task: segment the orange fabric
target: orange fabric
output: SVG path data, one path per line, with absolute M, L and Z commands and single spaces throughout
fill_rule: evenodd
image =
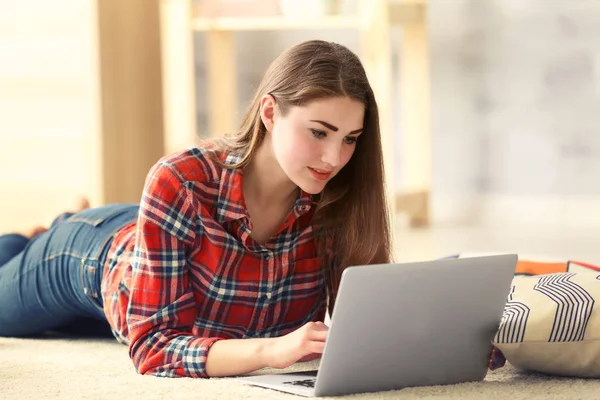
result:
M 600 271 L 600 267 L 587 263 L 576 261 L 570 261 L 569 264 L 578 265 L 578 266 L 588 268 L 595 271 Z
M 545 274 L 569 272 L 571 270 L 570 266 L 576 266 L 589 269 L 592 271 L 600 271 L 600 267 L 587 263 L 577 261 L 557 262 L 540 262 L 525 260 L 518 260 L 515 273 L 522 275 L 541 275 Z
M 533 275 L 538 275 L 554 273 L 567 272 L 568 270 L 568 262 L 559 262 L 555 263 L 545 262 L 524 261 L 518 260 L 516 268 L 516 274 Z

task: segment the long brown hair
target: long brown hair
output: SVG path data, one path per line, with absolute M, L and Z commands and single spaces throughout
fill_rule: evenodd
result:
M 363 132 L 359 139 L 354 153 L 350 160 L 317 197 L 318 201 L 314 217 L 315 237 L 318 253 L 323 262 L 327 291 L 329 295 L 329 310 L 333 310 L 341 273 L 347 266 L 386 263 L 390 261 L 390 232 L 384 182 L 384 172 L 378 108 L 364 69 L 358 57 L 343 45 L 317 40 L 311 40 L 297 45 L 285 51 L 270 65 L 245 114 L 240 128 L 237 133 L 224 136 L 215 143 L 217 147 L 242 154 L 241 161 L 235 165 L 223 166 L 231 168 L 243 168 L 249 163 L 263 139 L 266 131 L 260 116 L 261 96 L 271 94 L 276 100 L 278 109 L 284 116 L 291 107 L 303 106 L 316 99 L 345 96 L 362 102 L 365 107 Z

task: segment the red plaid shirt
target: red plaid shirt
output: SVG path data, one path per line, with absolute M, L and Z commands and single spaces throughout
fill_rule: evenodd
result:
M 152 168 L 146 180 L 137 221 L 118 232 L 110 248 L 105 268 L 102 287 L 105 313 L 117 339 L 129 346 L 130 355 L 139 373 L 173 377 L 206 377 L 205 364 L 209 349 L 216 340 L 234 338 L 276 337 L 290 332 L 310 321 L 323 320 L 325 315 L 324 282 L 314 240 L 311 221 L 315 205 L 310 194 L 301 192 L 294 207 L 271 240 L 263 246 L 258 244 L 249 236 L 252 228 L 242 193 L 242 170 L 221 168 L 208 157 L 210 149 L 189 150 L 163 158 Z M 218 154 L 229 165 L 240 159 L 233 155 Z

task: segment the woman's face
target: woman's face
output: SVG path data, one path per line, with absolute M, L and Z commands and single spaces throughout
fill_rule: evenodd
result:
M 275 157 L 283 171 L 291 181 L 307 193 L 314 194 L 320 193 L 328 182 L 348 163 L 354 152 L 357 145 L 357 140 L 363 130 L 364 112 L 364 105 L 359 101 L 346 97 L 336 97 L 316 100 L 305 106 L 289 108 L 287 115 L 282 116 L 275 107 L 271 125 L 265 124 L 272 137 L 271 142 Z M 263 107 L 267 104 L 263 98 Z

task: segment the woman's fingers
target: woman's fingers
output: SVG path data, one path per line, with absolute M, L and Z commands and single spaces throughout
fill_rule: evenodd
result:
M 313 331 L 308 333 L 307 338 L 308 340 L 313 341 L 318 341 L 323 342 L 327 339 L 328 333 L 328 331 Z
M 491 371 L 501 368 L 505 365 L 506 361 L 505 357 L 504 356 L 500 350 L 495 347 L 493 347 L 488 367 Z
M 328 328 L 325 324 L 316 322 L 310 322 L 288 334 L 274 339 L 268 349 L 268 365 L 277 368 L 285 368 L 294 363 L 303 360 L 318 358 L 323 351 L 328 332 Z
M 318 322 L 308 326 L 307 338 L 310 340 L 319 341 L 325 341 L 327 337 L 329 329 L 325 324 Z
M 308 326 L 308 332 L 307 337 L 308 341 L 306 345 L 306 349 L 308 354 L 313 353 L 317 353 L 321 354 L 323 352 L 329 329 L 326 325 L 321 322 L 317 322 Z
M 316 353 L 320 354 L 324 352 L 325 343 L 324 341 L 312 341 L 307 344 L 307 354 Z

